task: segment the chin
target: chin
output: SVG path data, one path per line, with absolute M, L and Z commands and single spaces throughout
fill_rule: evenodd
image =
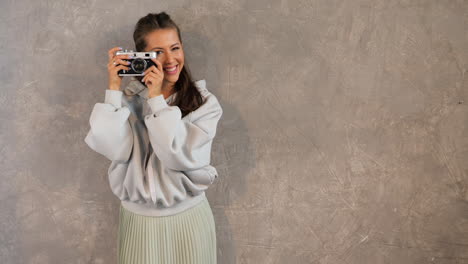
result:
M 179 77 L 180 76 L 176 76 L 174 77 L 166 78 L 165 80 L 170 83 L 176 83 L 178 81 Z

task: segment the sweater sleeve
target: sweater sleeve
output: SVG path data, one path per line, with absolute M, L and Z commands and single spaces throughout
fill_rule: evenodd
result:
M 123 163 L 129 160 L 133 145 L 133 133 L 128 119 L 131 111 L 126 106 L 122 107 L 122 91 L 119 91 L 107 89 L 105 92 L 105 98 L 104 103 L 96 103 L 92 111 L 89 122 L 90 124 L 90 129 L 84 140 L 89 147 L 112 161 Z
M 169 169 L 180 171 L 186 171 L 199 169 L 210 164 L 211 148 L 212 142 L 216 132 L 218 122 L 222 115 L 222 109 L 216 97 L 212 94 L 208 93 L 204 104 L 190 114 L 189 118 L 185 119 L 181 119 L 181 109 L 177 106 L 169 106 L 162 95 L 147 99 L 153 113 L 145 115 L 145 123 L 147 127 L 149 138 L 155 153 L 159 158 Z

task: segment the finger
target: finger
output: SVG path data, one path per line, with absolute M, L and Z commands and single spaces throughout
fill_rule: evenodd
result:
M 113 57 L 109 59 L 109 63 L 111 63 L 119 59 L 127 59 L 127 60 L 131 59 L 131 56 L 129 55 L 117 55 L 113 56 Z
M 110 68 L 117 67 L 115 66 L 122 65 L 128 66 L 132 63 L 130 61 L 121 59 L 115 59 L 111 61 L 109 61 L 108 66 Z
M 156 77 L 157 79 L 157 74 L 153 72 L 150 72 L 146 74 L 145 75 L 143 78 L 143 80 L 145 80 L 149 78 L 155 79 Z
M 148 69 L 148 70 L 147 74 L 152 73 L 156 74 L 156 76 L 164 76 L 163 72 L 154 65 L 152 66 Z
M 118 72 L 120 70 L 130 70 L 130 68 L 126 66 L 122 65 L 120 65 L 114 68 L 115 73 L 116 72 Z
M 148 75 L 148 77 L 146 77 L 145 82 L 145 83 L 150 84 L 155 84 L 157 82 L 157 78 L 153 75 Z
M 144 71 L 144 75 L 146 75 L 154 70 L 153 69 L 154 66 L 152 66 L 150 67 Z
M 110 61 L 115 55 L 115 52 L 119 50 L 121 50 L 121 48 L 119 47 L 115 47 L 113 48 L 108 51 L 108 56 Z
M 111 73 L 115 73 L 119 71 L 120 70 L 130 70 L 130 68 L 126 66 L 122 65 L 118 65 L 120 66 L 112 67 L 110 70 Z
M 152 83 L 153 81 L 153 77 L 148 75 L 149 76 L 145 76 L 143 81 L 144 81 L 145 84 L 148 85 L 148 83 Z
M 144 82 L 147 86 L 149 82 L 150 84 L 151 82 L 151 80 L 147 78 L 144 80 Z
M 152 68 L 151 72 L 158 74 L 161 74 L 162 72 L 160 69 L 153 65 L 153 66 L 150 67 Z
M 152 72 L 148 73 L 148 75 L 149 77 L 157 79 L 160 75 L 159 74 L 154 72 Z
M 116 63 L 115 65 L 130 65 L 131 63 L 131 62 L 126 60 L 120 59 L 114 59 L 113 63 L 114 62 Z M 114 65 L 115 64 L 111 63 L 112 64 Z
M 147 78 L 149 74 L 150 73 L 145 72 L 144 75 L 144 76 L 142 80 L 143 81 L 145 81 Z
M 153 72 L 157 72 L 157 68 L 153 65 L 154 66 L 150 66 L 146 71 L 145 69 L 145 73 Z
M 152 61 L 156 63 L 158 69 L 162 72 L 163 72 L 163 68 L 161 62 L 160 63 L 157 59 L 153 59 L 152 57 Z
M 111 62 L 109 63 L 108 64 L 108 68 L 111 69 L 121 66 L 128 66 L 127 64 L 123 62 L 114 64 Z
M 117 59 L 119 58 L 122 59 L 130 59 L 133 57 L 130 55 L 125 55 L 121 54 L 123 55 L 117 55 L 112 58 Z

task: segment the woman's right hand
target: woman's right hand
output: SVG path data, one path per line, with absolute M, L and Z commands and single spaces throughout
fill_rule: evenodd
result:
M 130 59 L 130 55 L 115 55 L 116 52 L 122 48 L 118 47 L 114 47 L 108 51 L 109 62 L 108 63 L 109 85 L 109 89 L 112 90 L 120 90 L 121 82 L 123 76 L 119 76 L 118 73 L 119 70 L 128 70 L 131 69 L 127 66 L 131 63 L 123 59 Z

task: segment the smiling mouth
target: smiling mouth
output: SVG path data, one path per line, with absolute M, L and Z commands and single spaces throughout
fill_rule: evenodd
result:
M 164 68 L 164 71 L 171 74 L 172 73 L 173 73 L 177 72 L 179 65 L 175 65 L 177 66 L 169 68 Z

